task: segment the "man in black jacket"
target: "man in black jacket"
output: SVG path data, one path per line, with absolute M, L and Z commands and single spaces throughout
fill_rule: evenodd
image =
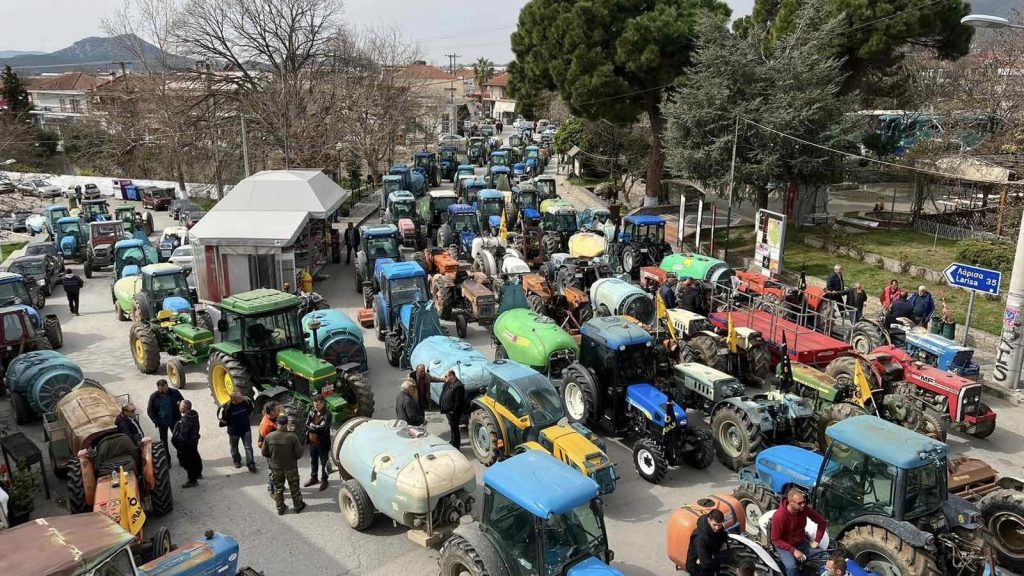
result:
M 79 316 L 79 299 L 80 289 L 84 286 L 84 281 L 69 269 L 65 269 L 62 281 L 62 285 L 68 301 L 70 312 L 76 316 Z
M 697 529 L 691 537 L 690 545 L 687 553 L 686 570 L 691 576 L 718 576 L 720 563 L 718 556 L 728 539 L 728 535 L 724 529 L 724 514 L 717 508 L 698 518 Z
M 121 413 L 115 418 L 115 426 L 119 432 L 131 436 L 136 443 L 140 443 L 143 437 L 143 433 L 137 419 L 136 409 L 135 405 L 131 403 L 126 403 L 122 408 Z
M 193 410 L 190 400 L 183 400 L 179 406 L 181 418 L 174 426 L 172 434 L 172 443 L 177 451 L 179 462 L 187 474 L 188 480 L 181 488 L 190 488 L 198 485 L 198 479 L 202 479 L 203 463 L 198 450 L 198 445 L 200 438 L 200 425 L 198 413 Z
M 326 408 L 326 403 L 324 397 L 317 397 L 314 401 L 313 409 L 308 414 L 306 424 L 307 437 L 309 448 L 311 468 L 311 476 L 304 486 L 308 487 L 320 483 L 319 491 L 324 491 L 328 487 L 329 479 L 327 464 L 331 441 L 330 437 L 331 415 Z
M 886 316 L 886 326 L 894 324 L 898 318 L 912 318 L 913 312 L 913 306 L 909 301 L 908 296 L 908 292 L 904 290 L 900 292 L 896 299 L 892 301 Z
M 167 379 L 161 379 L 156 382 L 157 390 L 149 398 L 147 409 L 147 414 L 158 429 L 161 441 L 166 445 L 168 440 L 168 430 L 174 426 L 182 417 L 178 407 L 184 399 L 180 392 L 176 389 L 170 389 Z
M 863 309 L 868 297 L 863 288 L 861 283 L 855 283 L 852 290 L 848 291 L 846 295 L 846 304 L 851 307 L 851 322 L 855 324 L 863 317 Z
M 844 295 L 846 291 L 842 265 L 834 265 L 833 271 L 827 279 L 826 286 L 825 298 L 841 304 L 844 303 Z
M 396 418 L 403 421 L 413 426 L 420 426 L 424 425 L 425 419 L 424 411 L 418 401 L 416 387 L 416 383 L 410 379 L 406 379 L 401 384 L 399 393 L 396 399 Z
M 241 455 L 238 448 L 239 441 L 241 441 L 245 454 L 247 468 L 252 474 L 256 472 L 252 443 L 251 424 L 251 415 L 253 411 L 253 403 L 242 395 L 241 391 L 236 388 L 232 393 L 230 402 L 221 407 L 220 420 L 226 428 L 229 441 L 229 447 L 235 469 L 242 467 Z
M 445 383 L 441 393 L 440 402 L 440 411 L 447 416 L 450 430 L 450 443 L 459 450 L 461 445 L 460 424 L 465 404 L 465 389 L 463 384 L 452 369 L 445 374 Z
M 346 264 L 350 263 L 353 250 L 358 251 L 359 241 L 359 233 L 358 229 L 354 227 L 353 223 L 349 222 L 344 234 L 344 241 L 346 248 Z

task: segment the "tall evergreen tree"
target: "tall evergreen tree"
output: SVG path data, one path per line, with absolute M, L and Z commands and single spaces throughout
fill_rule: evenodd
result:
M 0 92 L 0 98 L 6 103 L 7 111 L 14 114 L 20 114 L 30 111 L 32 107 L 26 87 L 24 82 L 18 74 L 14 72 L 10 66 L 5 66 L 4 72 L 0 76 L 2 79 L 2 92 Z

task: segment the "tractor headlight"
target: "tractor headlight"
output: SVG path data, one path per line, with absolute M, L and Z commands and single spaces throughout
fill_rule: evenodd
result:
M 44 286 L 46 285 L 46 281 L 44 279 L 40 279 L 36 281 L 36 282 L 38 286 Z
M 619 351 L 624 351 L 626 350 L 626 346 L 624 345 L 620 345 L 619 347 Z

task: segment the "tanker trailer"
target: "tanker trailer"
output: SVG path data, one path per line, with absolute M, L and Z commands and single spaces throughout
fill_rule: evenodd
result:
M 485 369 L 485 365 L 489 360 L 465 340 L 455 337 L 436 335 L 427 338 L 418 343 L 412 351 L 410 365 L 414 370 L 420 363 L 425 366 L 429 375 L 440 380 L 450 368 L 464 384 L 467 404 L 482 393 L 492 377 Z M 443 382 L 430 382 L 430 401 L 439 406 Z
M 581 231 L 574 234 L 568 239 L 568 252 L 572 257 L 589 259 L 603 257 L 607 249 L 607 239 L 605 236 L 591 232 L 587 232 Z
M 573 336 L 551 319 L 525 308 L 504 311 L 497 319 L 493 329 L 493 335 L 496 343 L 495 360 L 509 359 L 527 365 L 551 379 L 560 379 L 562 370 L 577 360 L 579 353 L 579 346 Z
M 361 330 L 357 324 L 343 312 L 332 309 L 313 311 L 302 318 L 302 329 L 306 336 L 307 343 L 315 355 L 333 365 L 341 371 L 365 373 L 369 370 L 366 351 Z M 318 325 L 316 329 L 311 328 L 314 324 Z
M 688 277 L 713 284 L 726 283 L 735 275 L 735 271 L 724 261 L 714 258 L 697 254 L 669 254 L 661 262 L 658 268 L 667 273 L 672 273 L 678 278 Z
M 655 306 L 652 297 L 638 286 L 618 278 L 602 278 L 593 283 L 590 289 L 590 300 L 597 316 L 615 316 L 624 315 L 629 316 L 647 325 L 653 325 L 655 321 Z
M 12 407 L 15 419 L 18 424 L 25 424 L 37 417 L 52 412 L 56 403 L 74 387 L 83 381 L 83 374 L 81 368 L 61 353 L 50 350 L 39 350 L 22 354 L 14 358 L 9 365 L 5 376 L 6 386 L 10 393 Z

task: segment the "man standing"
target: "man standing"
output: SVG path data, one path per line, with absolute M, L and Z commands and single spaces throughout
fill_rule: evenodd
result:
M 452 369 L 445 373 L 445 383 L 441 393 L 440 402 L 440 411 L 447 416 L 450 432 L 450 443 L 459 450 L 461 446 L 460 424 L 465 402 L 465 389 L 463 384 Z
M 416 388 L 416 397 L 421 410 L 424 414 L 429 406 L 430 396 L 430 382 L 443 382 L 443 379 L 434 377 L 427 371 L 424 364 L 418 364 L 414 372 L 410 373 L 409 378 L 415 382 Z
M 273 484 L 273 494 L 279 516 L 283 515 L 287 509 L 284 499 L 284 485 L 287 480 L 295 513 L 300 513 L 306 506 L 302 498 L 298 468 L 298 460 L 302 457 L 303 449 L 298 437 L 288 429 L 288 417 L 283 415 L 276 420 L 277 428 L 264 439 L 261 454 L 269 460 Z
M 843 267 L 838 264 L 834 266 L 833 271 L 827 279 L 826 287 L 825 298 L 829 299 L 841 304 L 843 303 L 843 295 L 846 291 L 845 287 L 845 283 L 843 275 Z
M 135 405 L 129 402 L 123 406 L 121 412 L 114 421 L 118 432 L 132 437 L 136 443 L 140 443 L 144 435 L 137 419 L 136 410 Z
M 168 432 L 180 419 L 179 405 L 185 399 L 177 389 L 170 389 L 167 379 L 161 379 L 156 382 L 157 390 L 149 398 L 147 409 L 147 414 L 158 429 L 161 441 L 166 445 Z
M 349 222 L 344 234 L 344 241 L 346 248 L 346 264 L 350 264 L 353 250 L 358 251 L 359 239 L 359 231 L 354 226 L 352 222 Z
M 504 126 L 503 125 L 500 121 L 498 121 L 495 126 L 496 131 L 496 135 L 500 136 L 502 134 Z
M 708 310 L 703 293 L 699 283 L 695 282 L 692 278 L 685 277 L 682 282 L 683 288 L 678 298 L 678 307 L 696 314 L 707 316 Z
M 863 316 L 863 308 L 868 298 L 866 293 L 863 288 L 861 283 L 855 283 L 853 289 L 848 292 L 846 298 L 846 303 L 851 309 L 851 323 L 857 323 Z
M 673 309 L 677 307 L 677 300 L 675 290 L 677 283 L 677 279 L 673 276 L 669 276 L 665 284 L 660 287 L 658 292 L 664 304 L 667 309 Z
M 83 198 L 83 193 L 81 185 L 75 185 L 75 195 L 77 204 L 80 209 L 82 204 Z
M 425 417 L 424 412 L 419 403 L 417 397 L 416 383 L 410 379 L 406 379 L 401 383 L 399 392 L 396 401 L 396 418 L 403 421 L 413 426 L 422 426 L 425 421 Z
M 896 279 L 891 279 L 889 284 L 884 288 L 879 300 L 884 310 L 888 310 L 892 302 L 898 297 L 900 290 L 899 281 Z
M 190 400 L 182 400 L 179 406 L 181 417 L 175 424 L 172 433 L 172 443 L 177 451 L 179 462 L 186 472 L 188 480 L 181 488 L 190 488 L 198 485 L 198 480 L 202 478 L 203 464 L 198 448 L 200 437 L 200 425 L 198 413 L 193 410 Z
M 826 531 L 828 521 L 806 504 L 806 497 L 802 490 L 794 487 L 787 491 L 785 505 L 779 507 L 772 517 L 770 530 L 771 542 L 784 566 L 786 576 L 800 576 L 799 564 L 805 562 L 822 562 L 827 552 L 817 547 Z M 808 518 L 817 524 L 817 532 L 812 542 L 807 543 L 806 526 Z
M 267 402 L 264 406 L 262 419 L 258 429 L 258 436 L 257 445 L 262 451 L 265 439 L 270 433 L 277 429 L 277 425 L 276 421 L 280 413 L 280 404 L 276 401 L 272 400 Z M 267 492 L 273 496 L 273 475 L 268 462 L 267 483 Z
M 926 286 L 922 285 L 918 288 L 917 292 L 910 296 L 909 303 L 912 308 L 912 317 L 915 323 L 926 328 L 935 308 L 934 301 L 931 294 L 927 291 Z
M 62 283 L 63 288 L 67 297 L 70 312 L 76 316 L 79 316 L 79 297 L 80 289 L 84 286 L 84 281 L 69 269 L 65 268 Z
M 719 554 L 728 540 L 728 534 L 724 529 L 724 514 L 717 508 L 700 517 L 697 522 L 697 528 L 692 536 L 687 554 L 686 571 L 691 576 L 718 576 L 720 567 Z
M 327 464 L 331 441 L 330 437 L 331 415 L 326 409 L 324 397 L 317 397 L 314 401 L 313 408 L 308 415 L 306 425 L 308 442 L 310 449 L 311 475 L 309 480 L 303 486 L 308 487 L 320 483 L 319 491 L 324 491 L 328 486 L 329 480 Z
M 241 441 L 245 454 L 246 460 L 245 464 L 250 472 L 255 473 L 256 469 L 253 452 L 250 419 L 253 409 L 253 405 L 251 401 L 243 396 L 241 392 L 236 387 L 231 394 L 231 401 L 220 408 L 220 418 L 227 430 L 229 442 L 229 447 L 235 469 L 242 468 L 241 455 L 238 448 L 239 441 Z

